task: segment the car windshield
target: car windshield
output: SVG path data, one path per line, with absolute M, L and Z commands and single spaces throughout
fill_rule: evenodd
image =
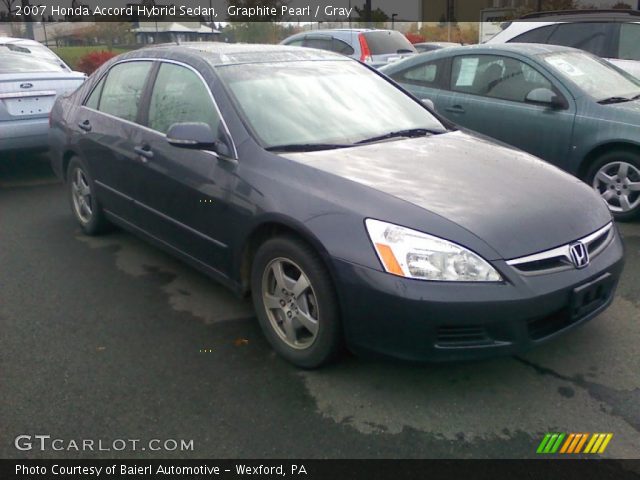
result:
M 405 130 L 421 129 L 436 133 L 446 132 L 445 127 L 421 105 L 388 82 L 357 62 L 337 60 L 333 61 L 320 61 L 232 65 L 219 67 L 218 71 L 244 117 L 266 149 L 281 145 L 330 144 L 346 146 L 378 136 Z
M 3 46 L 0 46 L 0 74 L 27 73 L 50 72 L 58 72 L 65 69 L 62 66 L 52 61 L 32 56 L 31 54 L 11 50 Z
M 614 68 L 607 62 L 596 57 L 582 52 L 563 52 L 544 55 L 544 60 L 548 65 L 562 76 L 575 84 L 598 102 L 612 98 L 631 99 L 640 94 L 640 82 L 629 75 L 623 74 Z

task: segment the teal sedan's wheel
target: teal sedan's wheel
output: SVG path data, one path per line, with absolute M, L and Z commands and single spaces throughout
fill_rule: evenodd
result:
M 587 180 L 607 203 L 616 220 L 627 221 L 636 218 L 640 213 L 640 156 L 633 152 L 615 151 L 603 155 L 591 168 Z
M 265 336 L 275 350 L 293 364 L 305 368 L 313 368 L 318 367 L 332 360 L 340 350 L 342 339 L 337 299 L 330 276 L 318 254 L 309 246 L 296 238 L 285 236 L 270 239 L 258 249 L 253 262 L 251 278 L 252 295 L 258 319 Z

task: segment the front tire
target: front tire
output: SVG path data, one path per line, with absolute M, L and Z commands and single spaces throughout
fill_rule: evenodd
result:
M 607 203 L 615 219 L 619 221 L 628 221 L 640 217 L 640 155 L 632 151 L 616 150 L 604 154 L 595 161 L 587 173 L 586 180 Z
M 253 301 L 261 328 L 268 341 L 279 354 L 294 365 L 304 368 L 316 368 L 332 361 L 340 351 L 342 340 L 342 334 L 337 297 L 329 274 L 318 254 L 307 244 L 293 237 L 274 237 L 261 245 L 254 258 L 251 275 L 251 285 Z
M 67 184 L 72 211 L 77 221 L 85 234 L 90 235 L 96 235 L 104 232 L 108 230 L 110 225 L 104 214 L 103 210 L 95 195 L 95 185 L 92 177 L 85 163 L 79 157 L 74 157 L 70 162 L 67 169 Z

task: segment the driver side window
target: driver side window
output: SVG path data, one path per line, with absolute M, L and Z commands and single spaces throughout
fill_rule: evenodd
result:
M 458 92 L 517 102 L 524 102 L 527 95 L 533 90 L 541 88 L 553 90 L 552 84 L 540 73 L 530 66 L 514 58 L 490 55 L 476 55 L 474 56 L 461 56 L 454 58 L 452 70 L 451 89 Z
M 220 119 L 208 88 L 196 73 L 183 66 L 167 63 L 163 63 L 160 67 L 155 82 L 149 104 L 148 125 L 152 129 L 165 134 L 174 123 L 189 122 L 201 122 L 209 124 L 214 133 L 219 133 Z

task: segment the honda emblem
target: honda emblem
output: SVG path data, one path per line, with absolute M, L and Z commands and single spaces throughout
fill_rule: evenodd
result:
M 569 250 L 571 260 L 575 267 L 579 269 L 586 267 L 589 263 L 589 253 L 585 245 L 581 242 L 577 242 L 570 245 Z

